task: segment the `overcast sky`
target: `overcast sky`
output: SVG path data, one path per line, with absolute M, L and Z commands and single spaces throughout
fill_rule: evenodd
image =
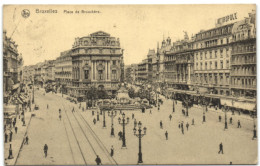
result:
M 121 46 L 124 50 L 124 56 L 125 64 L 139 63 L 142 59 L 146 58 L 149 49 L 156 49 L 157 43 L 162 41 L 164 35 L 166 37 L 170 36 L 172 40 L 182 39 L 184 35 L 183 31 L 187 31 L 189 36 L 198 32 L 202 29 L 206 30 L 214 27 L 216 19 L 237 12 L 238 20 L 248 17 L 248 13 L 255 9 L 255 5 L 152 5 L 112 6 L 114 5 L 102 6 L 97 6 L 5 6 L 3 12 L 3 26 L 9 37 L 13 34 L 12 37 L 19 46 L 18 49 L 23 56 L 24 60 L 24 65 L 31 65 L 45 60 L 54 59 L 60 55 L 60 52 L 71 49 L 73 43 L 76 37 L 82 37 L 101 30 L 111 34 L 111 36 L 120 38 Z M 102 12 L 98 14 L 76 14 L 74 10 L 94 10 Z M 35 9 L 47 10 L 49 9 L 58 10 L 58 14 L 44 13 L 36 13 Z M 30 16 L 26 19 L 21 16 L 22 9 L 30 9 Z M 65 14 L 64 10 L 74 11 L 74 14 Z

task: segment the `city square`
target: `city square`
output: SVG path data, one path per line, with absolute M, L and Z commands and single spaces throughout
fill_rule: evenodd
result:
M 180 40 L 163 34 L 161 41 L 152 41 L 156 47 L 142 51 L 147 53 L 135 61 L 136 56 L 132 55 L 132 62 L 130 52 L 126 46 L 128 38 L 104 30 L 84 31 L 85 36 L 71 38 L 64 36 L 64 49 L 55 55 L 43 56 L 48 49 L 55 49 L 52 44 L 42 44 L 29 46 L 38 58 L 30 60 L 25 54 L 21 54 L 18 49 L 20 38 L 15 43 L 15 34 L 19 35 L 22 28 L 10 36 L 10 30 L 4 28 L 3 34 L 4 38 L 4 76 L 4 161 L 6 165 L 129 165 L 144 164 L 148 165 L 177 164 L 189 165 L 194 164 L 222 164 L 226 165 L 257 164 L 258 160 L 257 116 L 256 55 L 256 12 L 254 6 L 250 5 L 244 7 L 248 17 L 239 18 L 239 11 L 224 15 L 216 19 L 214 27 L 191 34 L 183 29 Z M 27 27 L 37 36 L 38 32 L 34 26 L 44 25 L 42 30 L 48 26 L 47 21 L 30 14 L 34 8 L 29 6 L 26 11 L 22 10 L 22 19 L 39 19 L 37 25 L 31 22 Z M 66 14 L 73 14 L 80 10 L 80 6 L 66 10 Z M 60 15 L 64 14 L 62 6 L 50 10 Z M 157 10 L 141 5 L 140 9 L 153 12 Z M 103 13 L 98 10 L 111 10 L 106 7 L 98 7 L 94 13 Z M 12 11 L 15 6 L 7 6 L 6 13 Z M 118 27 L 114 24 L 111 32 Z M 236 6 L 242 11 L 244 6 Z M 121 10 L 130 10 L 127 6 Z M 172 8 L 165 6 L 165 11 Z M 79 20 L 87 17 L 81 15 Z M 35 42 L 43 43 L 44 39 Z M 137 17 L 142 21 L 145 17 Z M 67 41 L 72 47 L 67 47 Z M 31 41 L 36 40 L 31 36 Z M 25 47 L 22 42 L 20 47 Z

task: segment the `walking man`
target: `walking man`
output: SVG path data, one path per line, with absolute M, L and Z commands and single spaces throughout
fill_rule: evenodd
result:
M 168 139 L 168 132 L 166 130 L 165 135 L 167 141 Z
M 47 110 L 49 107 L 47 103 L 47 105 Z
M 17 134 L 18 128 L 16 125 L 15 130 L 16 135 Z
M 94 117 L 93 122 L 95 126 L 96 123 L 96 119 Z
M 25 143 L 23 143 L 28 145 L 28 140 L 29 142 L 28 134 L 25 139 Z
M 230 124 L 232 124 L 232 117 L 230 117 Z
M 238 128 L 241 128 L 241 124 L 239 119 L 238 122 Z
M 179 121 L 179 125 L 178 126 L 180 130 L 181 125 Z
M 114 154 L 114 149 L 112 144 L 111 149 L 111 153 L 110 154 L 112 158 Z
M 61 114 L 59 114 L 59 118 L 61 122 Z
M 132 113 L 132 119 L 134 119 L 134 113 Z
M 160 123 L 160 128 L 163 129 L 163 124 L 161 120 Z
M 101 160 L 97 154 L 97 157 L 95 161 L 96 161 L 97 165 L 101 165 Z
M 172 117 L 171 113 L 169 116 L 170 121 L 171 121 Z
M 219 150 L 218 154 L 222 153 L 223 155 L 223 148 L 222 141 L 219 146 Z
M 8 135 L 9 134 L 5 133 L 5 143 L 9 142 L 8 141 Z
M 221 122 L 221 116 L 219 114 L 219 122 Z
M 152 114 L 152 110 L 150 108 L 150 114 Z
M 44 146 L 44 150 L 45 158 L 47 157 L 48 147 L 46 143 Z
M 194 117 L 192 120 L 192 125 L 196 125 L 194 123 Z
M 187 130 L 188 132 L 189 125 L 188 121 L 186 125 Z

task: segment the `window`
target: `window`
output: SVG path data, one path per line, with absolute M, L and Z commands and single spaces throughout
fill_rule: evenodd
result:
M 226 48 L 226 57 L 229 57 L 229 48 Z
M 198 52 L 196 55 L 196 59 L 198 60 Z
M 223 60 L 221 60 L 220 63 L 220 68 L 223 69 Z
M 210 59 L 212 59 L 212 52 L 210 50 Z
M 215 69 L 219 68 L 218 67 L 217 61 L 215 61 Z
M 207 52 L 205 52 L 205 59 L 207 59 Z
M 197 71 L 199 68 L 198 67 L 198 63 L 196 63 L 196 67 Z
M 219 51 L 215 50 L 215 58 L 217 58 L 217 52 Z
M 200 60 L 202 60 L 202 52 L 200 52 Z
M 116 60 L 113 60 L 113 65 L 116 65 Z
M 89 70 L 86 70 L 84 71 L 85 79 L 89 79 Z
M 112 80 L 118 79 L 117 78 L 117 74 L 116 70 L 112 70 Z
M 229 39 L 227 37 L 226 41 L 227 39 L 227 45 L 229 43 Z
M 223 58 L 223 49 L 221 49 L 220 52 L 220 57 Z
M 103 80 L 103 70 L 98 70 L 98 78 L 101 80 Z
M 223 39 L 220 40 L 221 44 L 223 44 Z
M 226 68 L 229 69 L 229 60 L 226 60 Z
M 203 65 L 201 61 L 200 66 L 200 70 L 202 70 L 202 67 Z
M 205 70 L 207 70 L 207 62 L 205 62 Z

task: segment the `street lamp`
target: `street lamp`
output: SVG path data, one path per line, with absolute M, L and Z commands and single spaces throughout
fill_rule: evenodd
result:
M 146 132 L 147 128 L 145 126 L 143 129 L 144 133 L 142 135 L 141 131 L 142 132 L 141 126 L 142 128 L 142 124 L 141 121 L 139 121 L 138 126 L 139 130 L 138 128 L 138 134 L 136 134 L 136 130 L 137 132 L 136 128 L 133 129 L 134 133 L 134 135 L 138 137 L 139 139 L 139 148 L 138 159 L 138 163 L 143 163 L 142 156 L 142 152 L 141 139 L 145 134 L 146 136 Z
M 33 92 L 32 96 L 33 94 L 32 100 L 32 104 L 34 104 L 34 80 L 33 82 Z
M 228 129 L 227 120 L 227 116 L 226 112 L 227 114 L 226 102 L 223 107 L 222 111 L 225 112 L 225 128 L 223 129 Z
M 126 147 L 126 143 L 125 132 L 125 127 L 129 122 L 129 118 L 127 118 L 127 122 L 126 123 L 125 117 L 125 113 L 123 113 L 122 116 L 122 123 L 121 120 L 120 116 L 118 119 L 119 125 L 120 123 L 123 127 L 123 133 L 122 144 L 122 148 L 125 147 Z
M 253 128 L 254 126 L 253 134 L 253 138 L 251 139 L 253 139 L 257 138 L 257 134 L 255 133 L 257 133 L 255 121 L 256 116 L 257 112 L 257 106 L 255 106 L 254 111 L 253 115 L 252 113 L 253 123 Z
M 111 116 L 111 136 L 115 136 L 114 133 L 113 121 L 114 117 L 118 114 L 117 113 L 116 111 L 111 111 L 111 115 L 109 110 L 108 115 L 110 118 Z
M 107 128 L 106 127 L 105 115 L 105 111 L 104 113 L 103 111 L 105 110 L 101 111 L 102 112 L 103 112 L 103 124 L 103 128 Z

